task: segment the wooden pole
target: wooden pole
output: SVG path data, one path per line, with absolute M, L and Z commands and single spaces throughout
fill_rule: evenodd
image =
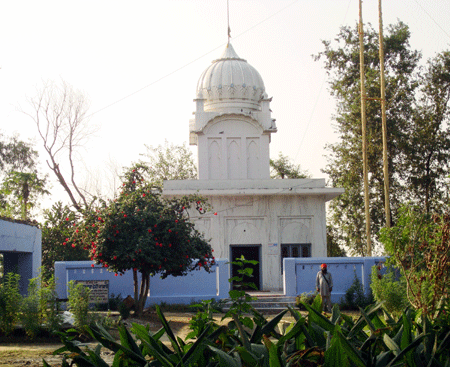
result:
M 380 70 L 380 84 L 382 119 L 382 127 L 383 149 L 383 162 L 384 184 L 385 204 L 386 226 L 388 228 L 390 228 L 391 221 L 390 210 L 389 187 L 389 172 L 388 168 L 387 145 L 387 136 L 386 113 L 385 85 L 384 57 L 383 33 L 382 10 L 382 0 L 379 0 L 379 48 Z
M 367 256 L 372 256 L 372 250 L 370 222 L 369 199 L 368 176 L 367 146 L 366 121 L 366 104 L 365 81 L 364 58 L 363 26 L 362 17 L 362 0 L 359 0 L 359 27 L 360 57 L 360 68 L 361 90 L 361 113 L 362 135 L 362 146 L 363 164 L 364 186 L 365 208 L 366 227 L 367 247 Z

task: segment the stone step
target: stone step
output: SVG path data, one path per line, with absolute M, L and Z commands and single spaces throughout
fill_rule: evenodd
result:
M 256 300 L 250 302 L 255 309 L 261 312 L 280 312 L 286 309 L 288 305 L 295 308 L 296 297 L 292 296 L 285 296 L 282 294 L 264 294 L 249 292 L 250 296 L 256 297 Z M 225 304 L 224 309 L 225 311 L 229 310 L 229 306 L 232 302 L 230 301 Z

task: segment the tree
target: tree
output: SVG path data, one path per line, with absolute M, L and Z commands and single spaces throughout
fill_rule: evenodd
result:
M 119 276 L 129 269 L 133 271 L 136 313 L 141 314 L 146 301 L 151 277 L 159 273 L 163 279 L 168 276 L 181 276 L 197 268 L 203 268 L 208 271 L 214 262 L 210 245 L 194 227 L 190 221 L 186 210 L 193 204 L 202 212 L 203 208 L 201 199 L 194 197 L 168 200 L 162 198 L 159 189 L 144 179 L 147 168 L 139 163 L 125 172 L 123 186 L 119 195 L 114 201 L 105 202 L 97 211 L 94 216 L 86 216 L 84 222 L 78 226 L 73 240 L 89 247 L 92 260 Z M 140 272 L 140 283 L 138 278 Z
M 340 247 L 338 242 L 336 239 L 335 229 L 333 227 L 327 226 L 326 230 L 327 242 L 327 257 L 346 257 L 346 254 L 345 250 Z
M 270 159 L 271 174 L 271 178 L 275 179 L 279 178 L 280 179 L 291 179 L 310 178 L 311 176 L 307 171 L 303 171 L 300 166 L 293 163 L 291 161 L 288 157 L 279 152 L 278 159 L 274 160 Z
M 4 137 L 0 132 L 0 172 L 8 172 L 12 170 L 18 171 L 29 170 L 37 166 L 37 161 L 38 153 L 33 149 L 32 144 L 21 141 L 17 136 L 9 137 Z
M 10 171 L 1 186 L 0 191 L 5 197 L 12 196 L 13 198 L 12 202 L 5 202 L 5 206 L 3 210 L 5 209 L 13 216 L 20 213 L 22 220 L 28 220 L 29 210 L 37 205 L 37 200 L 39 196 L 51 194 L 46 189 L 46 177 L 40 178 L 36 172 L 30 173 L 24 172 Z
M 401 208 L 396 226 L 382 229 L 380 239 L 383 243 L 393 265 L 400 270 L 406 280 L 408 300 L 413 307 L 435 318 L 446 308 L 450 307 L 450 296 L 448 288 L 450 280 L 450 212 L 447 207 L 440 213 L 424 213 L 422 209 L 410 204 Z
M 9 137 L 3 137 L 0 133 L 0 215 L 15 218 L 20 217 L 24 220 L 28 219 L 30 209 L 37 206 L 39 197 L 49 193 L 46 189 L 47 179 L 46 175 L 42 177 L 38 172 L 37 165 L 38 152 L 33 149 L 32 144 L 21 141 L 17 136 Z
M 147 174 L 149 179 L 157 186 L 162 187 L 165 180 L 178 180 L 197 179 L 197 169 L 193 159 L 192 153 L 186 145 L 176 145 L 171 143 L 169 144 L 166 139 L 164 146 L 160 145 L 156 147 L 146 146 L 147 150 L 147 153 L 141 155 L 148 159 L 148 161 L 143 162 L 148 168 Z
M 49 279 L 54 273 L 54 265 L 55 261 L 72 261 L 89 260 L 89 255 L 88 248 L 70 240 L 75 236 L 76 226 L 80 221 L 80 215 L 71 210 L 67 205 L 63 205 L 60 201 L 54 204 L 51 208 L 44 211 L 44 222 L 41 227 L 42 233 L 42 271 L 44 279 Z
M 85 144 L 87 138 L 92 132 L 92 127 L 88 125 L 87 113 L 89 104 L 85 96 L 62 80 L 60 86 L 48 81 L 34 98 L 30 99 L 31 112 L 23 112 L 33 119 L 37 127 L 38 133 L 42 139 L 44 148 L 49 155 L 48 165 L 69 196 L 71 202 L 77 211 L 81 211 L 83 206 L 88 207 L 88 201 L 75 179 L 75 167 L 74 162 L 76 158 L 77 149 Z
M 388 147 L 388 158 L 391 214 L 392 222 L 395 222 L 398 208 L 406 200 L 414 200 L 423 205 L 440 196 L 441 184 L 438 191 L 433 191 L 429 180 L 437 176 L 442 183 L 443 172 L 449 170 L 440 157 L 448 157 L 450 150 L 447 144 L 450 138 L 445 125 L 447 114 L 440 115 L 446 118 L 427 133 L 431 119 L 438 117 L 437 110 L 426 108 L 432 115 L 424 118 L 425 101 L 431 102 L 429 89 L 425 87 L 427 77 L 420 77 L 419 61 L 421 56 L 419 52 L 411 50 L 409 43 L 410 32 L 406 24 L 399 22 L 389 26 L 384 38 Z M 362 163 L 362 148 L 360 110 L 359 39 L 357 27 L 342 27 L 336 39 L 338 46 L 334 47 L 329 41 L 323 41 L 325 50 L 315 56 L 315 60 L 324 59 L 329 78 L 330 92 L 337 99 L 336 125 L 341 141 L 327 146 L 330 153 L 327 165 L 323 172 L 328 174 L 333 187 L 343 187 L 346 192 L 329 204 L 332 214 L 331 222 L 337 231 L 337 240 L 347 247 L 352 254 L 365 255 L 366 234 L 364 230 L 365 226 Z M 385 224 L 384 203 L 385 199 L 382 154 L 381 111 L 379 99 L 380 89 L 378 35 L 370 25 L 365 27 L 364 39 L 365 57 L 365 78 L 367 102 L 367 126 L 369 185 L 371 232 L 375 236 Z M 434 82 L 435 90 L 447 95 L 448 88 L 444 77 L 435 78 L 436 72 L 429 68 L 430 77 Z M 415 178 L 420 178 L 421 182 L 417 189 L 413 188 Z M 416 153 L 418 143 L 428 146 Z M 430 148 L 434 153 L 424 155 Z M 444 104 L 445 98 L 441 97 L 439 103 Z M 429 173 L 425 173 L 426 167 L 430 169 Z M 437 146 L 440 154 L 433 148 Z
M 412 125 L 408 135 L 407 155 L 409 159 L 405 160 L 401 170 L 402 176 L 407 182 L 407 196 L 429 213 L 436 205 L 445 200 L 448 192 L 448 182 L 447 175 L 449 171 L 450 151 L 449 101 L 450 97 L 450 52 L 446 51 L 436 55 L 433 59 L 428 61 L 428 66 L 424 74 L 420 79 L 420 90 L 418 104 L 414 112 Z

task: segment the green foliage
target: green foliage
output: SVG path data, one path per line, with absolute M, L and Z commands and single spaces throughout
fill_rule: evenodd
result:
M 80 283 L 76 283 L 73 281 L 68 282 L 68 310 L 73 314 L 75 322 L 76 327 L 81 330 L 90 323 L 89 307 L 89 301 L 90 289 L 86 287 Z
M 8 211 L 16 217 L 18 216 L 23 220 L 27 220 L 31 209 L 38 205 L 38 199 L 44 195 L 50 194 L 50 192 L 45 188 L 47 184 L 47 177 L 40 178 L 36 172 L 29 173 L 25 172 L 10 171 L 7 174 L 0 188 L 0 191 L 4 198 L 8 198 L 6 205 Z
M 41 328 L 41 324 L 42 320 L 40 309 L 39 288 L 38 280 L 38 278 L 31 279 L 28 288 L 28 295 L 22 300 L 21 315 L 20 320 L 26 332 L 27 338 L 33 339 Z
M 308 313 L 306 317 L 290 307 L 269 320 L 259 315 L 254 315 L 253 322 L 255 326 L 251 333 L 244 332 L 245 326 L 235 317 L 235 321 L 238 332 L 226 326 L 218 326 L 212 319 L 194 340 L 184 341 L 176 336 L 160 309 L 155 307 L 162 325 L 161 329 L 155 333 L 150 332 L 148 326 L 133 324 L 130 332 L 124 325 L 119 325 L 120 342 L 98 324 L 91 324 L 86 330 L 99 344 L 93 349 L 92 344 L 86 345 L 80 343 L 69 333 L 60 334 L 65 347 L 56 350 L 53 354 L 61 354 L 74 365 L 85 366 L 108 366 L 100 354 L 101 347 L 111 350 L 115 357 L 112 365 L 155 366 L 199 366 L 273 367 L 318 366 L 444 366 L 450 363 L 450 349 L 448 325 L 444 327 L 432 322 L 425 316 L 410 310 L 397 319 L 386 313 L 380 313 L 381 305 L 377 304 L 360 310 L 361 316 L 355 320 L 341 312 L 336 304 L 329 319 L 323 315 L 320 306 L 304 304 Z M 286 328 L 280 328 L 280 322 L 288 311 L 295 320 Z M 165 344 L 162 340 L 164 333 L 169 341 L 170 345 Z M 282 334 L 276 331 L 282 329 Z
M 303 171 L 299 165 L 292 163 L 288 157 L 279 152 L 278 159 L 274 160 L 270 159 L 271 174 L 271 178 L 276 179 L 291 179 L 310 178 L 311 176 L 307 171 Z
M 447 196 L 446 178 L 449 172 L 450 144 L 448 104 L 450 89 L 450 52 L 442 52 L 432 59 L 424 69 L 419 65 L 420 53 L 411 49 L 409 42 L 410 32 L 406 24 L 399 22 L 386 28 L 384 38 L 386 93 L 386 120 L 388 136 L 388 155 L 391 216 L 394 223 L 400 205 L 410 199 L 429 212 Z M 336 125 L 340 138 L 337 143 L 328 145 L 329 154 L 328 163 L 323 172 L 329 175 L 332 186 L 345 188 L 345 192 L 329 204 L 332 212 L 331 224 L 336 230 L 335 240 L 346 247 L 351 255 L 366 256 L 366 251 L 361 126 L 359 40 L 358 26 L 341 28 L 334 42 L 323 40 L 324 50 L 316 56 L 316 60 L 322 59 L 329 74 L 330 92 L 337 102 Z M 385 225 L 383 157 L 382 130 L 380 101 L 379 50 L 378 31 L 366 24 L 364 28 L 364 47 L 367 129 L 367 149 L 370 196 L 370 210 L 371 232 L 374 237 L 372 242 L 377 243 L 379 230 Z
M 230 262 L 230 264 L 239 266 L 237 271 L 239 275 L 229 278 L 229 281 L 234 288 L 229 291 L 230 302 L 231 302 L 229 309 L 226 313 L 223 318 L 232 317 L 233 319 L 230 326 L 235 329 L 238 325 L 234 322 L 236 318 L 244 325 L 251 330 L 254 325 L 252 319 L 244 314 L 256 311 L 250 302 L 257 299 L 249 295 L 245 290 L 251 288 L 257 290 L 256 284 L 244 280 L 253 277 L 253 269 L 245 266 L 250 264 L 255 265 L 259 263 L 255 260 L 246 260 L 242 254 L 241 258 L 238 258 L 234 261 Z
M 382 275 L 378 266 L 372 267 L 371 280 L 371 285 L 372 292 L 376 301 L 382 303 L 384 308 L 388 313 L 398 317 L 402 314 L 409 305 L 409 302 L 407 296 L 407 290 L 405 278 L 398 273 L 396 274 L 394 269 L 390 265 Z
M 0 330 L 7 335 L 13 331 L 20 317 L 20 310 L 22 301 L 22 297 L 19 291 L 19 286 L 20 274 L 8 273 L 4 277 L 2 283 L 0 286 Z
M 296 299 L 295 303 L 297 307 L 301 310 L 306 310 L 303 305 L 305 303 L 309 305 L 313 305 L 312 304 L 318 294 L 319 293 L 315 291 L 311 291 L 309 292 L 305 292 L 297 296 Z
M 341 307 L 344 309 L 353 310 L 357 310 L 360 308 L 364 308 L 373 303 L 373 296 L 371 293 L 367 295 L 365 294 L 363 286 L 360 280 L 357 276 L 355 270 L 354 275 L 354 279 L 351 286 L 347 289 L 344 298 L 341 302 Z
M 46 177 L 41 177 L 37 169 L 37 163 L 38 153 L 33 148 L 31 144 L 19 140 L 17 136 L 12 137 L 4 137 L 0 132 L 0 216 L 10 217 L 10 218 L 27 220 L 31 209 L 38 206 L 38 199 L 49 192 L 45 189 L 46 181 Z
M 129 318 L 130 316 L 130 309 L 124 302 L 120 302 L 118 306 L 118 310 L 120 314 L 122 319 L 125 320 Z
M 340 247 L 336 230 L 332 227 L 328 225 L 327 225 L 326 229 L 327 243 L 327 257 L 346 257 L 346 251 Z
M 55 261 L 66 261 L 89 260 L 89 253 L 85 245 L 70 241 L 75 235 L 76 228 L 75 224 L 79 221 L 79 215 L 73 211 L 66 205 L 64 205 L 60 202 L 56 202 L 50 209 L 44 211 L 44 222 L 41 227 L 42 233 L 42 271 L 44 281 L 51 278 L 54 273 L 54 265 Z
M 450 303 L 450 296 L 448 292 L 448 285 L 450 281 L 450 214 L 447 207 L 442 213 L 428 214 L 424 213 L 415 206 L 406 205 L 401 208 L 399 217 L 395 226 L 382 229 L 380 238 L 390 256 L 389 260 L 396 268 L 400 269 L 403 278 L 406 283 L 407 297 L 410 303 L 416 310 L 420 310 L 434 318 L 438 317 L 442 306 Z
M 171 143 L 169 144 L 166 139 L 165 144 L 156 147 L 146 146 L 148 152 L 142 155 L 148 159 L 148 161 L 141 163 L 148 168 L 146 179 L 150 181 L 158 187 L 162 187 L 165 180 L 176 180 L 197 179 L 197 170 L 192 153 L 187 145 L 175 145 Z

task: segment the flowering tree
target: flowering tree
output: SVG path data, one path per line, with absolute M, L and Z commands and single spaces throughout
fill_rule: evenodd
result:
M 143 179 L 143 175 L 146 168 L 142 165 L 136 165 L 125 173 L 125 181 L 117 199 L 107 202 L 92 215 L 86 216 L 83 224 L 75 232 L 75 237 L 90 249 L 91 259 L 119 276 L 131 268 L 134 279 L 134 296 L 137 315 L 141 313 L 145 304 L 149 288 L 150 277 L 159 274 L 164 278 L 170 275 L 181 276 L 195 269 L 204 268 L 208 271 L 214 262 L 210 245 L 189 220 L 187 209 L 193 205 L 201 212 L 205 212 L 203 200 L 193 196 L 169 200 L 162 198 L 159 190 Z M 139 282 L 138 272 L 141 276 Z

